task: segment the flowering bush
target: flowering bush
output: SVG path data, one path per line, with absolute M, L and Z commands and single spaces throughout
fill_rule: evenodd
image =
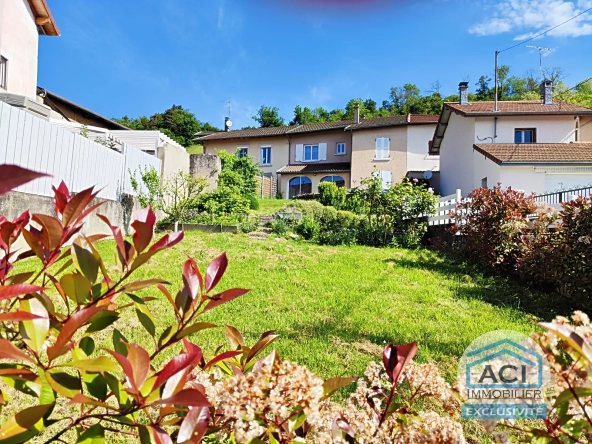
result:
M 480 188 L 473 190 L 468 197 L 457 204 L 455 210 L 450 214 L 453 221 L 450 231 L 460 234 L 462 238 L 462 252 L 474 262 L 487 268 L 512 270 L 514 266 L 519 247 L 520 237 L 526 233 L 528 228 L 527 216 L 535 211 L 536 207 L 532 196 L 526 196 L 522 193 L 508 188 L 504 191 L 498 183 L 493 189 Z

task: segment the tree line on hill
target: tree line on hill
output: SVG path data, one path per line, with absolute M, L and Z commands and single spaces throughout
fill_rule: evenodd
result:
M 361 117 L 368 118 L 413 114 L 440 114 L 444 102 L 458 101 L 458 94 L 442 96 L 440 82 L 435 82 L 427 93 L 423 94 L 417 85 L 410 83 L 391 88 L 388 98 L 379 105 L 374 99 L 350 99 L 343 109 L 339 108 L 328 110 L 322 107 L 311 108 L 299 105 L 295 106 L 293 119 L 287 122 L 280 114 L 279 107 L 262 105 L 253 118 L 258 126 L 248 126 L 241 129 L 273 127 L 326 122 L 353 119 L 355 105 L 359 105 Z M 132 120 L 127 116 L 114 120 L 133 129 L 142 130 L 159 130 L 186 147 L 191 145 L 194 134 L 200 131 L 219 131 L 218 127 L 199 121 L 194 114 L 180 106 L 174 105 L 169 110 L 148 117 L 144 116 Z M 535 71 L 529 71 L 523 76 L 510 75 L 510 66 L 500 65 L 498 72 L 498 100 L 536 100 L 540 98 L 540 78 Z M 592 108 L 592 77 L 569 88 L 564 82 L 565 74 L 562 68 L 554 67 L 544 71 L 543 78 L 553 81 L 554 99 L 561 102 L 573 103 Z M 475 90 L 469 94 L 469 101 L 489 101 L 494 99 L 495 86 L 490 75 L 482 75 L 475 84 Z

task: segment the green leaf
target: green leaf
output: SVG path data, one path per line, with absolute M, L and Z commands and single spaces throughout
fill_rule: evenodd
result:
M 84 351 L 87 356 L 90 356 L 93 352 L 95 348 L 95 344 L 94 340 L 90 337 L 83 337 L 79 344 L 79 347 Z
M 74 274 L 67 274 L 62 276 L 60 280 L 60 285 L 67 296 L 72 300 L 78 304 L 81 304 L 88 300 L 91 293 L 91 281 L 81 274 L 76 273 Z
M 179 332 L 176 336 L 177 339 L 181 339 L 189 335 L 200 331 L 206 329 L 218 327 L 218 325 L 213 323 L 205 322 L 198 322 L 186 328 Z
M 40 405 L 27 408 L 19 412 L 7 420 L 0 429 L 0 437 L 2 437 L 2 444 L 19 444 L 29 440 L 45 429 L 43 419 L 44 415 L 54 406 L 50 405 Z
M 48 312 L 42 303 L 38 300 L 34 298 L 20 300 L 20 311 L 28 312 L 39 316 L 44 319 L 37 319 L 21 322 L 19 325 L 19 331 L 25 342 L 31 349 L 38 353 L 42 348 L 44 342 L 45 342 L 49 328 Z
M 85 334 L 88 334 L 104 330 L 107 327 L 115 322 L 119 317 L 119 313 L 112 311 L 102 311 L 93 317 L 88 328 L 86 329 Z
M 592 396 L 592 388 L 584 387 L 576 387 L 571 390 L 569 389 L 564 390 L 557 398 L 554 404 L 555 409 L 556 408 L 561 405 L 567 403 L 576 397 L 581 398 L 586 398 Z M 574 396 L 573 392 L 575 392 L 575 396 Z
M 155 337 L 156 332 L 154 323 L 150 315 L 143 311 L 139 309 L 136 309 L 136 314 L 140 322 L 149 334 L 153 337 Z
M 82 378 L 87 389 L 91 396 L 103 401 L 106 399 L 108 391 L 107 383 L 106 379 L 106 375 L 98 373 L 91 373 L 85 372 L 82 377 Z
M 54 369 L 46 372 L 45 375 L 48 383 L 51 388 L 60 395 L 70 399 L 82 391 L 82 385 L 80 379 L 67 373 Z
M 103 373 L 104 372 L 118 372 L 119 370 L 118 366 L 111 360 L 105 356 L 101 356 L 93 359 L 80 360 L 76 360 L 68 363 L 62 364 L 62 366 L 70 367 L 74 367 L 82 371 L 97 372 Z
M 92 252 L 74 243 L 71 248 L 71 255 L 75 268 L 92 283 L 93 283 L 97 280 L 99 264 Z
M 359 378 L 356 377 L 335 377 L 326 380 L 323 384 L 323 397 L 320 399 L 326 399 L 328 398 L 340 389 L 354 382 Z
M 114 328 L 112 338 L 113 344 L 115 351 L 116 351 L 126 357 L 128 352 L 127 345 L 129 342 L 123 335 L 119 330 L 115 329 Z
M 81 434 L 76 442 L 82 444 L 100 444 L 104 443 L 105 435 L 105 431 L 103 427 L 99 424 L 95 424 L 95 425 L 91 427 L 85 431 Z
M 119 405 L 123 408 L 129 404 L 129 397 L 120 381 L 113 375 L 109 373 L 105 373 L 104 376 L 108 386 L 111 391 L 117 400 Z
M 179 328 L 175 325 L 171 325 L 164 330 L 160 337 L 158 341 L 158 347 L 160 348 L 177 333 L 178 329 Z

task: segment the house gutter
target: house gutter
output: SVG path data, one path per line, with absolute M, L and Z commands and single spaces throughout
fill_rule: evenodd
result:
M 526 162 L 510 162 L 506 161 L 498 164 L 498 165 L 503 166 L 538 166 L 536 167 L 543 166 L 570 166 L 574 167 L 583 166 L 592 166 L 592 161 L 588 161 L 582 162 L 583 161 L 562 162 L 556 161 L 558 162 L 536 162 L 530 161 Z

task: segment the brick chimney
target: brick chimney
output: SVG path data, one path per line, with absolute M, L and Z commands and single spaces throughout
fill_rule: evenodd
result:
M 467 105 L 469 104 L 468 95 L 468 82 L 460 82 L 459 85 L 459 104 L 462 105 Z
M 548 80 L 543 80 L 543 81 L 540 86 L 540 91 L 542 100 L 544 105 L 553 105 L 552 96 L 552 81 Z
M 354 122 L 355 124 L 359 124 L 360 122 L 360 109 L 359 104 L 356 103 L 354 107 Z

